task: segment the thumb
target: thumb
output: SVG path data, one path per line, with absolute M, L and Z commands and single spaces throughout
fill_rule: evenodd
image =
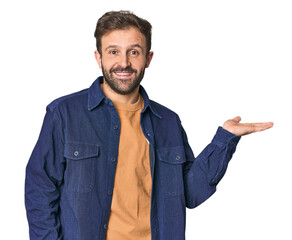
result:
M 239 116 L 237 116 L 232 119 L 232 120 L 236 122 L 237 123 L 239 123 L 241 121 L 241 117 Z

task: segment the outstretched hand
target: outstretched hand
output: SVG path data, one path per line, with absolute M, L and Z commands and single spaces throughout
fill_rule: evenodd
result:
M 256 132 L 263 131 L 272 127 L 273 126 L 273 122 L 255 123 L 240 123 L 241 119 L 242 118 L 238 116 L 234 118 L 226 121 L 223 125 L 223 128 L 228 131 L 232 133 L 237 136 L 242 136 Z

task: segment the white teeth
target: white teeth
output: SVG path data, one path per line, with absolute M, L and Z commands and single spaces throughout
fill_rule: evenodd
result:
M 126 76 L 128 76 L 132 74 L 133 73 L 123 72 L 116 72 L 117 75 Z

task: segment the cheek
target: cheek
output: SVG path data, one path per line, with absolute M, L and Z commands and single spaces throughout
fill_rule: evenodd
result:
M 144 58 L 140 59 L 136 59 L 133 61 L 132 62 L 132 67 L 138 70 L 138 69 L 141 70 L 142 70 L 148 65 L 146 59 Z
M 105 70 L 109 70 L 114 67 L 114 64 L 109 61 L 108 60 L 103 58 L 102 60 L 101 58 L 100 65 L 100 69 L 102 66 Z

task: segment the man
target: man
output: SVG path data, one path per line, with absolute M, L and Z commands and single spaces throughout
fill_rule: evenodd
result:
M 26 169 L 26 205 L 31 239 L 70 240 L 141 240 L 185 240 L 185 207 L 194 208 L 210 197 L 216 190 L 216 186 L 225 173 L 228 163 L 234 152 L 240 136 L 270 128 L 273 123 L 241 124 L 239 116 L 227 121 L 218 130 L 212 141 L 195 160 L 186 135 L 177 115 L 170 110 L 149 99 L 140 83 L 143 78 L 145 68 L 149 67 L 153 54 L 151 50 L 151 24 L 127 11 L 105 13 L 98 21 L 95 33 L 97 49 L 95 57 L 104 77 L 99 77 L 90 88 L 58 99 L 49 104 L 40 135 Z

